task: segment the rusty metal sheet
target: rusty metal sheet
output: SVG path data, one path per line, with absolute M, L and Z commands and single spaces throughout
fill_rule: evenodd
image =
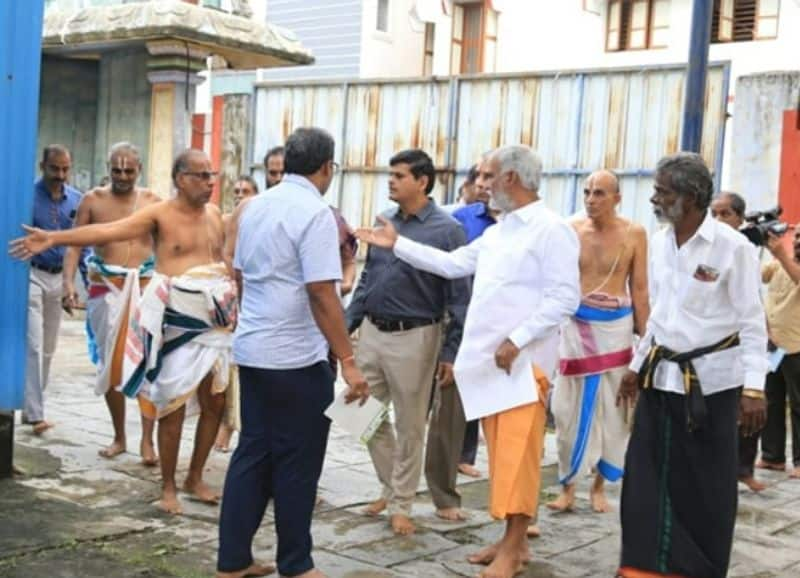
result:
M 433 157 L 441 175 L 436 190 L 437 199 L 452 199 L 467 170 L 483 152 L 502 145 L 524 143 L 536 148 L 542 157 L 545 171 L 542 194 L 549 205 L 565 215 L 580 210 L 581 181 L 590 171 L 603 167 L 617 171 L 632 194 L 623 201 L 623 212 L 647 223 L 651 220 L 647 198 L 653 170 L 660 156 L 678 150 L 685 72 L 680 66 L 659 66 L 646 68 L 496 75 L 439 79 L 361 80 L 337 84 L 314 82 L 290 85 L 266 84 L 257 85 L 255 159 L 268 147 L 282 141 L 295 127 L 310 123 L 329 129 L 336 138 L 344 175 L 330 201 L 340 205 L 347 219 L 366 226 L 389 202 L 386 196 L 387 160 L 399 149 L 421 147 Z M 727 65 L 714 64 L 709 68 L 702 155 L 717 172 L 720 168 L 729 71 Z

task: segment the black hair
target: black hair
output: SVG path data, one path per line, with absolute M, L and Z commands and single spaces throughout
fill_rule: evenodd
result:
M 284 146 L 275 146 L 268 150 L 263 159 L 263 165 L 266 167 L 270 158 L 274 156 L 285 156 L 285 150 Z
M 258 185 L 254 178 L 246 174 L 242 174 L 237 178 L 235 182 L 243 181 L 249 183 L 253 188 L 255 195 L 259 193 Z
M 66 146 L 59 144 L 51 144 L 44 147 L 42 153 L 42 163 L 46 163 L 51 155 L 56 154 L 65 155 L 70 156 L 70 152 Z
M 420 149 L 408 149 L 397 153 L 390 159 L 389 166 L 394 166 L 400 164 L 405 164 L 409 165 L 409 170 L 417 181 L 423 176 L 427 176 L 426 194 L 430 194 L 434 186 L 436 173 L 431 157 L 424 151 Z
M 286 142 L 284 157 L 284 166 L 285 172 L 306 176 L 314 174 L 321 169 L 324 164 L 333 160 L 335 143 L 333 137 L 326 131 L 319 128 L 313 127 L 309 128 L 298 128 L 290 135 Z

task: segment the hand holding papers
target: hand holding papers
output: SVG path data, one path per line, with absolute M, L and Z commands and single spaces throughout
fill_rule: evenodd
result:
M 335 423 L 359 439 L 362 443 L 366 444 L 386 417 L 388 412 L 388 408 L 371 396 L 362 404 L 356 402 L 346 403 L 345 397 L 347 390 L 345 390 L 336 397 L 334 401 L 325 411 L 325 415 Z
M 524 349 L 513 362 L 509 373 L 497 367 L 494 362 L 483 359 L 464 360 L 455 366 L 455 376 L 467 420 L 471 420 L 495 414 L 522 405 L 535 402 L 538 398 L 534 381 L 533 366 L 528 352 Z

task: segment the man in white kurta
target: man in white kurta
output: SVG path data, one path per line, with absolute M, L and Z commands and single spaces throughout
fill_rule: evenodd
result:
M 449 253 L 400 237 L 390 223 L 383 221 L 385 227 L 358 232 L 361 240 L 394 250 L 396 256 L 414 266 L 450 279 L 474 275 L 473 295 L 466 317 L 463 339 L 455 363 L 456 380 L 468 420 L 482 416 L 490 463 L 490 511 L 494 517 L 507 520 L 506 534 L 498 543 L 470 557 L 471 562 L 489 565 L 479 576 L 483 578 L 511 578 L 529 558 L 525 531 L 537 508 L 544 427 L 546 391 L 556 364 L 559 326 L 578 309 L 580 298 L 577 237 L 571 226 L 543 204 L 538 195 L 541 172 L 541 159 L 526 146 L 513 146 L 497 149 L 489 159 L 496 177 L 492 185 L 492 207 L 504 213 L 499 223 L 471 244 Z

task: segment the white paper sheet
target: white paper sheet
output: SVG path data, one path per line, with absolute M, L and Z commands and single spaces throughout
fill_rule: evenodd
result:
M 775 372 L 779 366 L 785 356 L 786 352 L 783 348 L 778 348 L 773 351 L 768 353 L 769 369 L 770 372 Z
M 455 377 L 467 421 L 491 415 L 537 401 L 538 397 L 534 381 L 533 368 L 529 353 L 524 349 L 512 365 L 510 376 L 496 366 L 493 361 L 481 360 L 472 365 L 467 361 L 457 364 L 454 369 Z
M 388 414 L 388 408 L 373 397 L 369 397 L 362 407 L 357 400 L 349 404 L 345 404 L 345 394 L 348 389 L 344 389 L 334 400 L 332 404 L 323 413 L 337 425 L 353 435 L 363 443 L 367 444 Z

